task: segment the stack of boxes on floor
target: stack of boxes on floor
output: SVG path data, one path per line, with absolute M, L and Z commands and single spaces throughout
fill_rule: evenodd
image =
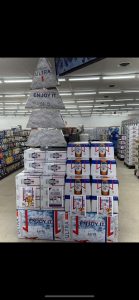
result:
M 125 154 L 126 139 L 126 135 L 122 134 L 120 135 L 119 136 L 117 147 L 117 156 L 120 160 L 124 160 Z
M 135 174 L 139 179 L 139 136 L 135 141 Z
M 135 141 L 138 136 L 138 133 L 139 125 L 128 125 L 128 127 L 127 125 L 125 129 L 126 137 L 126 141 L 125 154 L 124 163 L 129 167 L 130 167 L 134 166 L 135 162 Z

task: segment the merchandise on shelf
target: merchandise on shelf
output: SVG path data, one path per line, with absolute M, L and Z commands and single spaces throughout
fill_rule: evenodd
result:
M 122 135 L 124 134 L 120 135 L 119 134 L 119 138 L 117 144 L 117 156 L 118 158 L 123 160 L 125 156 L 125 152 L 126 140 L 126 135 Z
M 125 130 L 126 138 L 125 155 L 124 160 L 125 164 L 127 164 L 129 166 L 134 166 L 135 162 L 135 145 L 136 145 L 135 141 L 139 134 L 139 126 L 138 124 L 136 125 L 126 125 Z

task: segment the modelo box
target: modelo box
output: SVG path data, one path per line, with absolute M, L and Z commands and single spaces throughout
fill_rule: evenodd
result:
M 25 171 L 32 172 L 38 172 L 42 173 L 43 169 L 44 163 L 43 161 L 34 161 L 24 160 L 24 165 Z
M 71 216 L 69 212 L 61 211 L 56 210 L 55 212 L 54 210 L 54 239 L 56 240 L 67 241 L 71 241 Z
M 58 163 L 54 162 L 52 163 L 48 162 L 50 163 L 44 163 L 43 172 L 43 174 L 48 174 L 52 175 L 50 174 L 58 175 L 62 175 L 64 176 L 66 172 L 66 163 Z
M 108 216 L 107 219 L 107 242 L 118 242 L 118 214 L 114 214 L 113 216 Z
M 46 162 L 57 162 L 61 161 L 66 162 L 67 156 L 67 151 L 57 150 L 51 151 L 53 150 L 47 150 L 46 153 Z
M 46 159 L 46 152 L 44 151 L 42 151 L 38 148 L 29 148 L 31 149 L 26 149 L 24 152 L 24 160 L 35 161 L 45 161 Z
M 113 215 L 114 213 L 118 214 L 119 208 L 119 204 L 118 197 L 110 196 L 92 196 L 91 199 L 92 199 L 91 204 L 92 204 L 91 208 L 92 210 L 90 211 L 97 213 L 97 214 L 106 215 Z
M 118 190 L 119 182 L 117 178 L 113 179 L 115 178 L 93 178 L 92 181 L 92 196 L 113 196 L 118 197 Z
M 21 209 L 17 210 L 17 222 L 18 238 L 29 238 L 53 240 L 54 222 L 53 211 L 46 211 L 28 210 Z
M 91 175 L 95 177 L 96 176 L 112 176 L 116 177 L 116 160 L 108 160 L 103 159 L 99 160 L 92 160 L 91 165 Z
M 72 218 L 72 237 L 73 241 L 86 242 L 106 242 L 107 236 L 107 218 L 102 216 L 100 216 L 94 213 L 87 213 L 86 216 L 84 216 L 72 215 L 71 220 Z
M 68 158 L 67 163 L 67 174 L 70 175 L 90 175 L 90 161 L 88 160 L 79 159 L 73 160 L 69 160 Z
M 92 210 L 92 203 L 91 196 L 87 196 L 73 195 L 65 195 L 65 211 L 70 212 L 72 214 L 82 215 L 86 215 L 86 212 L 91 212 Z
M 110 142 L 92 142 L 91 145 L 91 158 L 93 159 L 104 158 L 111 159 L 109 158 L 113 159 L 114 157 L 114 148 L 112 143 Z
M 90 146 L 89 142 L 71 142 L 73 143 L 68 143 L 67 148 L 67 158 L 78 158 L 89 159 L 90 157 Z
M 70 176 L 65 179 L 65 195 L 91 195 L 91 185 L 90 176 Z
M 44 209 L 64 209 L 64 205 L 65 189 L 64 184 L 65 178 L 64 176 L 60 176 L 49 175 L 45 176 L 42 176 L 41 179 L 41 208 Z
M 17 208 L 34 209 L 41 209 L 41 195 L 40 186 L 18 186 L 16 189 L 16 206 Z

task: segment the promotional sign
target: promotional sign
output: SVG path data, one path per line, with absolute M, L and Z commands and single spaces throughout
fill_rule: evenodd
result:
M 34 147 L 45 147 L 47 148 L 48 146 L 55 147 L 59 147 L 66 146 L 67 144 L 64 138 L 64 134 L 63 136 L 62 130 L 54 129 L 41 129 L 39 130 L 32 130 L 30 134 L 27 142 L 26 143 L 27 146 Z
M 48 109 L 44 108 L 45 109 L 36 110 L 32 111 L 31 116 L 30 114 L 29 120 L 26 127 L 29 128 L 64 128 L 65 126 L 64 121 L 63 121 L 59 110 L 52 109 Z

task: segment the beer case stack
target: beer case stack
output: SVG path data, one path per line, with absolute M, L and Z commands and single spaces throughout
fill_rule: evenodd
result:
M 135 141 L 135 174 L 139 179 L 139 136 Z
M 65 179 L 66 157 L 66 150 L 61 150 L 61 147 L 66 147 L 66 142 L 61 130 L 64 126 L 59 110 L 64 108 L 62 100 L 56 88 L 56 80 L 55 73 L 49 60 L 45 58 L 40 58 L 34 75 L 30 94 L 25 107 L 34 109 L 26 126 L 32 129 L 26 144 L 31 148 L 24 152 L 24 171 L 16 176 L 16 196 L 17 218 L 17 224 L 18 238 L 44 239 L 49 240 L 54 240 L 54 211 L 64 211 L 64 187 Z
M 99 216 L 105 218 L 107 224 L 106 235 L 107 242 L 118 242 L 118 209 L 119 203 L 118 205 L 119 199 L 118 190 L 119 182 L 116 176 L 116 161 L 114 158 L 114 148 L 112 142 L 107 142 L 101 141 L 103 142 L 91 142 L 91 172 L 92 180 L 91 178 L 92 192 L 92 212 L 97 214 Z
M 124 163 L 129 167 L 134 167 L 135 161 L 135 143 L 136 145 L 135 141 L 138 136 L 138 125 L 129 125 L 125 127 L 126 135 L 126 141 L 125 154 Z
M 117 156 L 120 160 L 124 160 L 125 154 L 126 139 L 126 135 L 122 134 L 120 135 L 119 136 L 119 137 L 117 145 Z

